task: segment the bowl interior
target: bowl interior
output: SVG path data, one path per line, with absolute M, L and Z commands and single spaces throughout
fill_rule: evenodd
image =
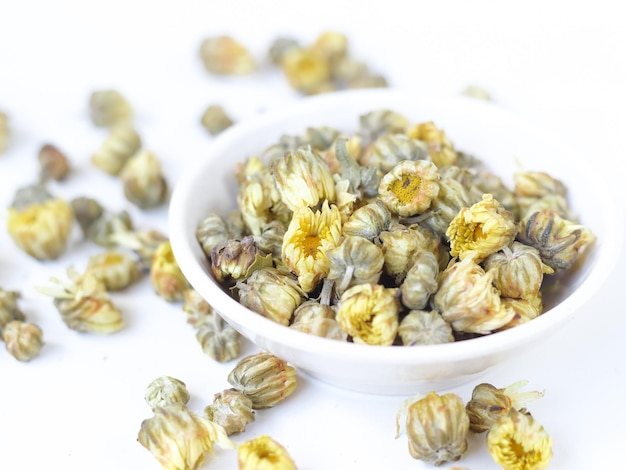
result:
M 175 188 L 170 207 L 170 237 L 176 258 L 183 272 L 193 286 L 237 329 L 259 346 L 283 357 L 322 379 L 333 380 L 318 370 L 326 361 L 335 364 L 344 362 L 404 366 L 418 364 L 449 364 L 454 361 L 467 363 L 466 373 L 476 372 L 499 360 L 501 354 L 527 342 L 537 340 L 584 306 L 613 268 L 621 237 L 622 225 L 599 176 L 584 158 L 551 137 L 549 130 L 541 129 L 490 103 L 463 97 L 453 98 L 431 97 L 386 89 L 343 92 L 304 99 L 289 108 L 271 112 L 232 127 L 216 139 L 208 155 L 187 171 Z M 562 279 L 556 293 L 545 297 L 546 312 L 537 319 L 510 330 L 476 339 L 443 345 L 413 348 L 397 347 L 378 347 L 338 342 L 301 333 L 271 322 L 238 304 L 216 284 L 210 273 L 210 265 L 195 238 L 196 226 L 211 210 L 224 214 L 236 208 L 237 186 L 234 173 L 236 163 L 258 154 L 285 134 L 303 134 L 307 127 L 330 126 L 350 134 L 357 130 L 360 115 L 379 108 L 386 108 L 403 114 L 412 122 L 432 121 L 446 132 L 456 148 L 479 158 L 511 188 L 513 173 L 518 170 L 544 171 L 564 182 L 568 189 L 568 199 L 581 224 L 589 226 L 597 237 L 597 242 L 570 274 Z M 451 370 L 449 376 L 463 374 L 458 370 Z M 423 376 L 411 380 L 424 381 Z M 402 373 L 396 371 L 400 381 Z

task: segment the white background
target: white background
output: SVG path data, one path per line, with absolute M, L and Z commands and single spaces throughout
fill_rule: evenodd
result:
M 146 146 L 160 156 L 172 188 L 188 162 L 202 158 L 213 140 L 198 123 L 207 105 L 220 102 L 238 122 L 264 110 L 300 99 L 277 70 L 265 64 L 250 77 L 215 78 L 203 70 L 197 53 L 203 38 L 228 32 L 246 44 L 261 61 L 276 35 L 290 35 L 309 43 L 324 29 L 336 29 L 349 35 L 352 54 L 385 75 L 393 86 L 454 95 L 471 83 L 486 88 L 497 103 L 545 126 L 588 157 L 589 164 L 603 168 L 614 197 L 622 199 L 624 157 L 626 59 L 626 35 L 617 2 L 505 2 L 236 1 L 1 1 L 0 6 L 0 108 L 10 115 L 14 138 L 8 151 L 0 158 L 0 220 L 17 187 L 33 182 L 37 174 L 37 152 L 44 142 L 54 143 L 68 155 L 75 170 L 67 181 L 50 186 L 55 193 L 65 196 L 91 195 L 111 209 L 129 208 L 138 227 L 167 230 L 167 208 L 141 212 L 124 201 L 119 182 L 91 167 L 90 156 L 107 134 L 90 123 L 86 110 L 90 91 L 115 87 L 129 99 L 137 113 L 136 124 Z M 154 295 L 146 280 L 114 298 L 125 314 L 126 329 L 110 337 L 77 333 L 66 328 L 49 299 L 36 292 L 33 286 L 47 284 L 50 276 L 62 277 L 70 263 L 82 270 L 88 254 L 99 250 L 82 242 L 75 231 L 68 251 L 59 261 L 40 263 L 18 251 L 4 230 L 0 231 L 0 286 L 23 293 L 20 305 L 30 320 L 42 326 L 46 343 L 40 357 L 24 365 L 0 350 L 0 469 L 64 469 L 160 468 L 149 452 L 135 442 L 141 421 L 151 415 L 143 397 L 146 384 L 160 375 L 171 375 L 185 381 L 192 395 L 189 407 L 200 413 L 216 393 L 227 387 L 226 376 L 234 364 L 217 364 L 201 352 L 179 304 L 169 304 Z M 527 378 L 531 389 L 545 390 L 545 397 L 529 406 L 554 439 L 552 468 L 572 470 L 623 466 L 626 379 L 624 330 L 623 273 L 613 275 L 601 292 L 558 334 L 515 359 L 486 373 L 483 379 L 500 387 Z M 338 390 L 300 375 L 298 391 L 278 407 L 258 412 L 256 422 L 234 440 L 238 443 L 267 433 L 286 446 L 300 469 L 430 468 L 409 456 L 405 434 L 394 440 L 396 410 L 405 397 L 374 396 Z M 458 464 L 474 470 L 498 469 L 486 452 L 483 436 L 472 436 L 468 452 Z M 236 469 L 236 452 L 219 450 L 201 468 Z M 474 384 L 451 390 L 467 400 Z M 626 260 L 622 253 L 619 271 Z

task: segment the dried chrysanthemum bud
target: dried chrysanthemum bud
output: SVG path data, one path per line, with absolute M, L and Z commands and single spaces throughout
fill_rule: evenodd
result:
M 568 203 L 565 196 L 558 194 L 550 194 L 537 198 L 533 197 L 522 197 L 517 199 L 519 206 L 519 219 L 523 219 L 539 211 L 546 210 L 550 210 L 556 212 L 561 218 L 574 221 L 575 220 L 574 216 L 570 210 Z
M 491 97 L 488 91 L 481 87 L 477 85 L 469 85 L 463 89 L 462 94 L 469 97 L 483 100 L 487 101 L 491 101 Z
M 484 169 L 479 169 L 472 181 L 475 190 L 482 195 L 486 193 L 492 194 L 495 199 L 508 211 L 515 215 L 519 215 L 519 202 L 513 191 L 511 190 L 505 185 L 500 177 Z
M 498 420 L 490 430 L 487 436 L 487 449 L 496 463 L 506 470 L 536 470 L 548 468 L 552 455 L 552 440 L 543 427 L 531 415 L 522 413 L 512 408 L 509 415 Z
M 437 168 L 433 163 L 425 160 L 416 161 L 403 161 L 399 163 L 390 171 L 384 175 L 380 182 L 379 189 L 380 198 L 392 212 L 404 217 L 409 217 L 427 211 L 433 199 L 437 197 L 439 190 L 438 182 L 440 178 Z
M 296 151 L 286 153 L 284 157 L 275 163 L 273 173 L 281 199 L 286 206 L 293 211 L 305 206 L 314 207 L 324 200 L 335 201 L 335 183 L 329 168 L 325 161 L 316 153 L 307 147 L 300 147 Z
M 499 331 L 509 329 L 536 318 L 543 313 L 543 307 L 542 298 L 539 293 L 537 296 L 524 299 L 517 299 L 502 297 L 502 303 L 508 308 L 514 310 L 515 314 L 513 318 L 508 323 L 495 331 Z
M 87 265 L 87 271 L 91 272 L 98 280 L 102 281 L 108 291 L 115 291 L 122 290 L 131 285 L 140 278 L 142 273 L 139 261 L 135 257 L 120 251 L 109 250 L 105 252 L 90 256 Z
M 454 262 L 444 271 L 439 275 L 439 289 L 433 297 L 434 306 L 440 311 L 444 319 L 449 322 L 456 331 L 471 333 L 487 334 L 507 324 L 514 317 L 515 312 L 502 303 L 499 291 L 492 285 L 493 277 L 493 272 L 486 273 L 475 261 L 473 252 L 459 262 Z
M 155 252 L 150 265 L 150 280 L 155 293 L 169 302 L 182 301 L 184 297 L 185 290 L 189 288 L 189 284 L 187 280 L 180 269 L 172 251 L 171 245 L 169 240 L 161 243 Z
M 101 204 L 95 199 L 87 197 L 78 197 L 71 200 L 70 203 L 74 212 L 76 219 L 85 237 L 90 226 L 101 217 L 103 216 L 105 210 Z
M 4 112 L 0 111 L 0 155 L 6 150 L 10 136 L 10 129 L 8 123 L 9 120 L 7 115 Z
M 201 118 L 201 123 L 210 135 L 215 136 L 233 125 L 233 121 L 222 106 L 217 104 L 214 104 L 207 107 Z
M 454 393 L 439 395 L 433 391 L 426 396 L 411 403 L 407 408 L 406 429 L 410 453 L 413 458 L 438 466 L 448 462 L 458 461 L 467 450 L 467 437 L 469 426 L 469 420 L 462 399 Z
M 289 84 L 294 89 L 305 94 L 312 94 L 318 92 L 323 87 L 330 84 L 330 72 L 329 65 L 322 54 L 317 50 L 310 48 L 293 48 L 284 54 L 280 65 Z
M 308 300 L 303 303 L 294 311 L 293 320 L 290 327 L 299 331 L 317 336 L 333 339 L 345 341 L 347 337 L 346 333 L 341 329 L 335 318 L 335 307 L 321 303 L 316 300 Z
M 256 236 L 260 235 L 262 227 L 271 221 L 277 219 L 285 222 L 291 218 L 291 212 L 282 201 L 274 178 L 270 169 L 266 167 L 257 158 L 251 158 L 240 175 L 240 186 L 238 194 L 238 206 L 243 220 L 249 232 Z
M 103 142 L 98 150 L 92 155 L 91 160 L 92 164 L 101 170 L 111 175 L 118 176 L 126 164 L 141 148 L 142 143 L 139 135 L 133 127 L 127 124 L 114 126 L 111 130 L 109 134 Z
M 342 294 L 336 318 L 342 330 L 352 337 L 355 343 L 378 345 L 392 345 L 396 337 L 398 326 L 398 315 L 400 307 L 398 289 L 389 288 L 376 284 L 359 284 L 348 289 Z
M 452 256 L 457 256 L 462 260 L 470 253 L 475 253 L 476 262 L 480 262 L 493 253 L 498 251 L 512 242 L 517 232 L 517 228 L 513 215 L 509 212 L 490 194 L 484 194 L 481 201 L 468 208 L 462 208 L 457 215 L 451 222 L 446 232 L 450 245 L 450 252 Z
M 203 322 L 196 327 L 196 337 L 204 352 L 215 361 L 222 362 L 227 362 L 239 357 L 241 345 L 242 335 L 233 328 L 214 310 Z
M 420 310 L 425 308 L 431 295 L 435 293 L 438 289 L 438 284 L 437 279 L 439 272 L 439 263 L 433 252 L 424 251 L 415 255 L 412 267 L 408 271 L 400 287 L 402 304 L 408 308 L 414 310 Z
M 214 445 L 224 448 L 230 449 L 234 448 L 234 443 L 230 440 L 222 427 L 206 418 L 198 416 L 190 411 L 180 403 L 154 409 L 154 417 L 143 421 L 137 439 L 140 444 L 150 451 L 160 464 L 168 470 L 196 470 L 204 460 L 205 453 L 214 454 Z
M 210 258 L 213 248 L 220 243 L 226 242 L 230 239 L 235 238 L 229 230 L 225 219 L 215 212 L 210 212 L 206 217 L 201 220 L 196 229 L 196 237 L 206 256 Z
M 396 285 L 401 285 L 405 278 L 408 272 L 414 265 L 415 258 L 422 250 L 422 237 L 417 230 L 413 230 L 401 224 L 393 224 L 390 229 L 380 233 L 379 238 L 384 258 L 384 268 L 385 273 L 392 277 Z
M 272 255 L 266 255 L 260 250 L 252 236 L 248 236 L 240 240 L 231 239 L 216 245 L 212 251 L 211 256 L 211 267 L 213 275 L 218 282 L 227 285 L 232 285 L 239 280 L 244 280 L 254 271 L 261 268 L 273 266 Z
M 25 316 L 17 304 L 17 301 L 21 296 L 20 292 L 16 291 L 8 291 L 0 287 L 0 334 L 6 324 L 14 320 L 25 321 Z
M 145 393 L 145 400 L 154 412 L 158 407 L 165 407 L 174 404 L 186 405 L 190 398 L 190 396 L 185 383 L 178 379 L 168 376 L 161 376 L 151 382 L 148 386 Z
M 540 254 L 542 261 L 556 271 L 567 269 L 574 264 L 580 252 L 584 250 L 595 241 L 595 236 L 589 228 L 562 218 L 555 212 L 550 210 L 542 210 L 526 217 L 520 222 L 518 240 L 537 249 Z
M 66 177 L 70 170 L 70 166 L 66 155 L 53 145 L 49 144 L 45 144 L 41 148 L 38 155 L 38 159 L 40 166 L 40 180 L 45 181 L 51 179 L 59 181 Z
M 378 109 L 359 116 L 359 129 L 358 133 L 363 139 L 363 144 L 367 145 L 386 134 L 400 134 L 406 132 L 410 124 L 409 120 L 404 116 L 394 111 L 386 109 Z
M 398 334 L 402 340 L 402 344 L 406 346 L 414 346 L 421 345 L 438 344 L 454 342 L 454 338 L 450 324 L 444 320 L 436 310 L 429 311 L 417 310 L 411 310 L 401 321 L 398 330 Z
M 220 393 L 215 394 L 214 401 L 204 409 L 209 420 L 222 426 L 228 435 L 236 433 L 244 432 L 247 425 L 255 421 L 255 412 L 253 408 L 252 400 L 243 393 L 234 389 L 227 389 Z
M 239 297 L 239 302 L 246 307 L 280 324 L 288 325 L 294 311 L 302 302 L 306 295 L 295 279 L 275 268 L 265 268 L 253 272 L 244 283 L 239 281 L 236 285 Z
M 351 89 L 372 88 L 381 88 L 388 87 L 387 79 L 383 76 L 378 74 L 372 73 L 369 71 L 365 71 L 364 73 L 353 78 L 347 83 L 347 87 Z
M 474 387 L 471 398 L 466 405 L 466 409 L 470 422 L 470 430 L 475 433 L 481 433 L 489 430 L 501 417 L 507 417 L 512 409 L 522 412 L 526 403 L 544 396 L 542 392 L 535 391 L 529 392 L 517 392 L 529 382 L 522 380 L 503 388 L 499 388 L 487 383 L 482 383 Z
M 345 34 L 337 31 L 324 31 L 315 40 L 311 47 L 318 52 L 325 58 L 327 62 L 334 62 L 334 61 L 344 57 L 348 54 L 348 39 Z
M 49 260 L 58 258 L 65 250 L 73 227 L 74 215 L 71 205 L 61 198 L 56 198 L 49 194 L 43 186 L 35 185 L 19 189 L 12 204 L 8 209 L 7 228 L 10 235 L 18 247 L 31 256 L 39 260 Z
M 39 292 L 54 297 L 54 304 L 58 310 L 65 324 L 71 329 L 82 332 L 89 332 L 107 334 L 119 331 L 123 326 L 122 313 L 112 302 L 103 282 L 98 280 L 92 273 L 79 274 L 74 268 L 70 267 L 67 271 L 70 282 L 64 282 L 55 278 L 50 279 L 58 286 L 48 287 L 36 287 Z
M 160 205 L 165 202 L 168 194 L 168 190 L 167 183 L 162 171 L 161 163 L 154 153 L 146 150 L 140 150 L 133 156 L 128 161 L 121 171 L 120 175 L 123 185 L 124 194 L 129 201 L 143 209 L 153 208 Z
M 109 241 L 115 246 L 123 247 L 131 250 L 137 254 L 144 266 L 150 266 L 153 262 L 158 249 L 163 249 L 162 245 L 169 240 L 167 236 L 157 230 L 140 230 L 136 231 L 126 230 L 113 230 L 108 237 Z
M 257 246 L 264 252 L 272 255 L 273 258 L 281 259 L 282 251 L 282 246 L 286 229 L 285 225 L 282 221 L 274 220 L 261 227 L 261 232 L 255 239 Z
M 301 47 L 299 43 L 296 39 L 288 37 L 279 37 L 274 39 L 269 49 L 268 54 L 269 58 L 272 63 L 276 65 L 280 65 L 285 55 L 294 49 L 297 49 Z
M 19 361 L 26 362 L 38 356 L 43 345 L 43 334 L 41 328 L 35 324 L 19 320 L 11 320 L 0 329 L 2 339 L 5 343 L 6 348 L 9 353 Z
M 107 90 L 100 90 L 92 92 L 89 99 L 89 112 L 92 123 L 97 126 L 102 127 L 109 127 L 123 123 L 128 123 L 132 118 L 133 113 L 130 104 L 122 94 L 116 90 L 111 89 Z
M 386 173 L 392 170 L 395 166 L 404 161 L 410 161 L 429 160 L 428 147 L 423 142 L 411 138 L 403 134 L 389 134 L 378 138 L 372 145 L 368 147 L 359 160 L 359 163 L 364 166 L 376 166 L 382 174 Z
M 448 138 L 443 130 L 437 128 L 432 121 L 417 124 L 406 131 L 409 137 L 423 141 L 428 145 L 428 152 L 434 164 L 440 168 L 448 165 L 452 165 L 456 162 L 457 154 L 452 143 Z
M 330 206 L 325 200 L 320 211 L 314 211 L 305 206 L 295 211 L 284 237 L 282 252 L 282 260 L 288 268 L 298 276 L 298 281 L 305 292 L 311 292 L 320 280 L 327 275 L 330 269 L 330 261 L 326 254 L 327 251 L 338 246 L 341 240 L 341 215 L 335 205 Z
M 256 70 L 256 63 L 252 55 L 246 47 L 232 37 L 227 35 L 206 38 L 201 44 L 200 49 L 200 56 L 203 64 L 206 70 L 211 73 L 221 75 L 244 75 L 249 74 Z
M 342 230 L 344 235 L 360 236 L 369 240 L 374 240 L 382 232 L 390 229 L 392 221 L 391 214 L 385 204 L 381 201 L 377 199 L 373 202 L 365 205 L 355 210 L 344 225 Z
M 268 352 L 261 352 L 247 357 L 239 361 L 227 377 L 228 382 L 237 390 L 241 392 L 251 399 L 254 409 L 260 409 L 273 407 L 290 395 L 296 389 L 296 370 L 285 361 Z
M 213 313 L 213 308 L 195 289 L 190 288 L 185 290 L 183 294 L 184 300 L 182 308 L 187 315 L 187 322 L 195 328 L 196 328 L 209 319 L 209 318 Z
M 383 250 L 372 242 L 362 237 L 354 236 L 346 236 L 338 247 L 326 251 L 326 254 L 330 261 L 330 268 L 327 279 L 336 281 L 335 287 L 338 293 L 343 293 L 347 288 L 357 284 L 370 283 L 377 283 L 382 272 L 384 261 Z
M 268 435 L 262 435 L 238 446 L 238 470 L 296 470 L 296 465 L 284 447 Z
M 503 297 L 508 297 L 516 299 L 534 298 L 538 295 L 543 279 L 543 274 L 552 274 L 554 270 L 542 262 L 539 251 L 532 247 L 513 240 L 511 245 L 503 247 L 501 251 L 489 255 L 484 261 L 483 266 L 486 271 L 493 271 L 493 281 Z
M 562 196 L 566 196 L 567 190 L 565 186 L 562 182 L 543 172 L 515 172 L 513 176 L 515 193 L 518 198 L 523 198 L 527 197 L 538 198 L 552 194 L 557 194 Z

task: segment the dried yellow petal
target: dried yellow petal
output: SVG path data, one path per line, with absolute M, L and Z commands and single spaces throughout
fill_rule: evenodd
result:
M 269 436 L 262 435 L 254 439 L 246 442 L 238 446 L 238 470 L 296 470 L 297 467 L 285 448 Z
M 155 408 L 153 417 L 143 421 L 137 439 L 140 444 L 150 451 L 160 464 L 168 470 L 196 470 L 204 460 L 205 453 L 214 454 L 214 445 L 229 449 L 234 448 L 234 444 L 221 426 L 193 413 L 180 403 L 176 403 L 168 406 Z
M 490 454 L 496 463 L 506 470 L 536 470 L 548 468 L 552 455 L 552 440 L 544 429 L 531 415 L 522 413 L 512 408 L 509 415 L 501 418 L 493 425 L 487 436 L 487 447 Z

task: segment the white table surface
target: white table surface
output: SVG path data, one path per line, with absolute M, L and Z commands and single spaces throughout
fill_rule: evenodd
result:
M 431 89 L 435 93 L 456 94 L 472 83 L 486 88 L 497 103 L 544 125 L 589 157 L 589 164 L 607 167 L 606 180 L 615 197 L 623 198 L 623 179 L 614 168 L 624 165 L 626 38 L 617 2 L 524 2 L 515 7 L 489 2 L 318 1 L 314 2 L 244 1 L 105 1 L 4 1 L 0 6 L 0 108 L 10 115 L 15 139 L 0 160 L 0 221 L 17 187 L 33 182 L 37 174 L 37 153 L 42 143 L 54 143 L 69 156 L 74 170 L 69 180 L 50 186 L 55 193 L 69 197 L 89 194 L 111 209 L 129 208 L 137 227 L 167 230 L 167 208 L 141 212 L 124 200 L 119 182 L 91 167 L 90 156 L 107 133 L 91 125 L 86 111 L 90 91 L 115 87 L 129 99 L 137 113 L 136 124 L 146 146 L 160 156 L 172 188 L 189 162 L 202 157 L 213 140 L 198 123 L 205 106 L 219 101 L 237 121 L 301 98 L 288 87 L 281 72 L 266 66 L 250 77 L 217 78 L 205 73 L 197 54 L 203 38 L 228 32 L 249 46 L 257 57 L 263 57 L 272 39 L 282 33 L 310 43 L 322 29 L 336 29 L 349 35 L 353 54 L 384 74 L 394 87 Z M 70 263 L 82 270 L 88 254 L 98 251 L 74 233 L 67 253 L 57 261 L 41 263 L 18 251 L 4 229 L 0 230 L 0 287 L 23 292 L 20 305 L 28 317 L 42 327 L 46 343 L 38 359 L 22 364 L 0 349 L 0 469 L 157 469 L 160 465 L 136 440 L 141 421 L 152 415 L 143 398 L 146 385 L 159 375 L 171 375 L 185 381 L 191 393 L 190 409 L 200 413 L 216 393 L 228 387 L 226 376 L 235 363 L 217 364 L 201 352 L 179 304 L 169 304 L 152 293 L 147 279 L 113 298 L 125 314 L 126 328 L 113 336 L 82 334 L 67 329 L 49 299 L 35 291 L 34 286 L 47 284 L 50 276 L 62 277 Z M 557 335 L 506 364 L 487 371 L 482 379 L 501 387 L 528 378 L 530 389 L 545 390 L 545 397 L 529 407 L 552 436 L 555 448 L 551 469 L 626 468 L 623 450 L 626 393 L 624 275 L 615 273 L 595 298 Z M 297 392 L 274 409 L 262 410 L 237 443 L 267 433 L 286 446 L 301 470 L 335 469 L 432 468 L 409 457 L 405 434 L 394 440 L 396 410 L 405 397 L 360 394 L 336 389 L 300 375 Z M 486 451 L 483 436 L 471 436 L 469 450 L 458 465 L 475 470 L 498 469 Z M 219 450 L 201 468 L 236 469 L 236 452 Z M 474 383 L 452 390 L 468 400 Z M 622 252 L 620 270 L 626 261 Z

